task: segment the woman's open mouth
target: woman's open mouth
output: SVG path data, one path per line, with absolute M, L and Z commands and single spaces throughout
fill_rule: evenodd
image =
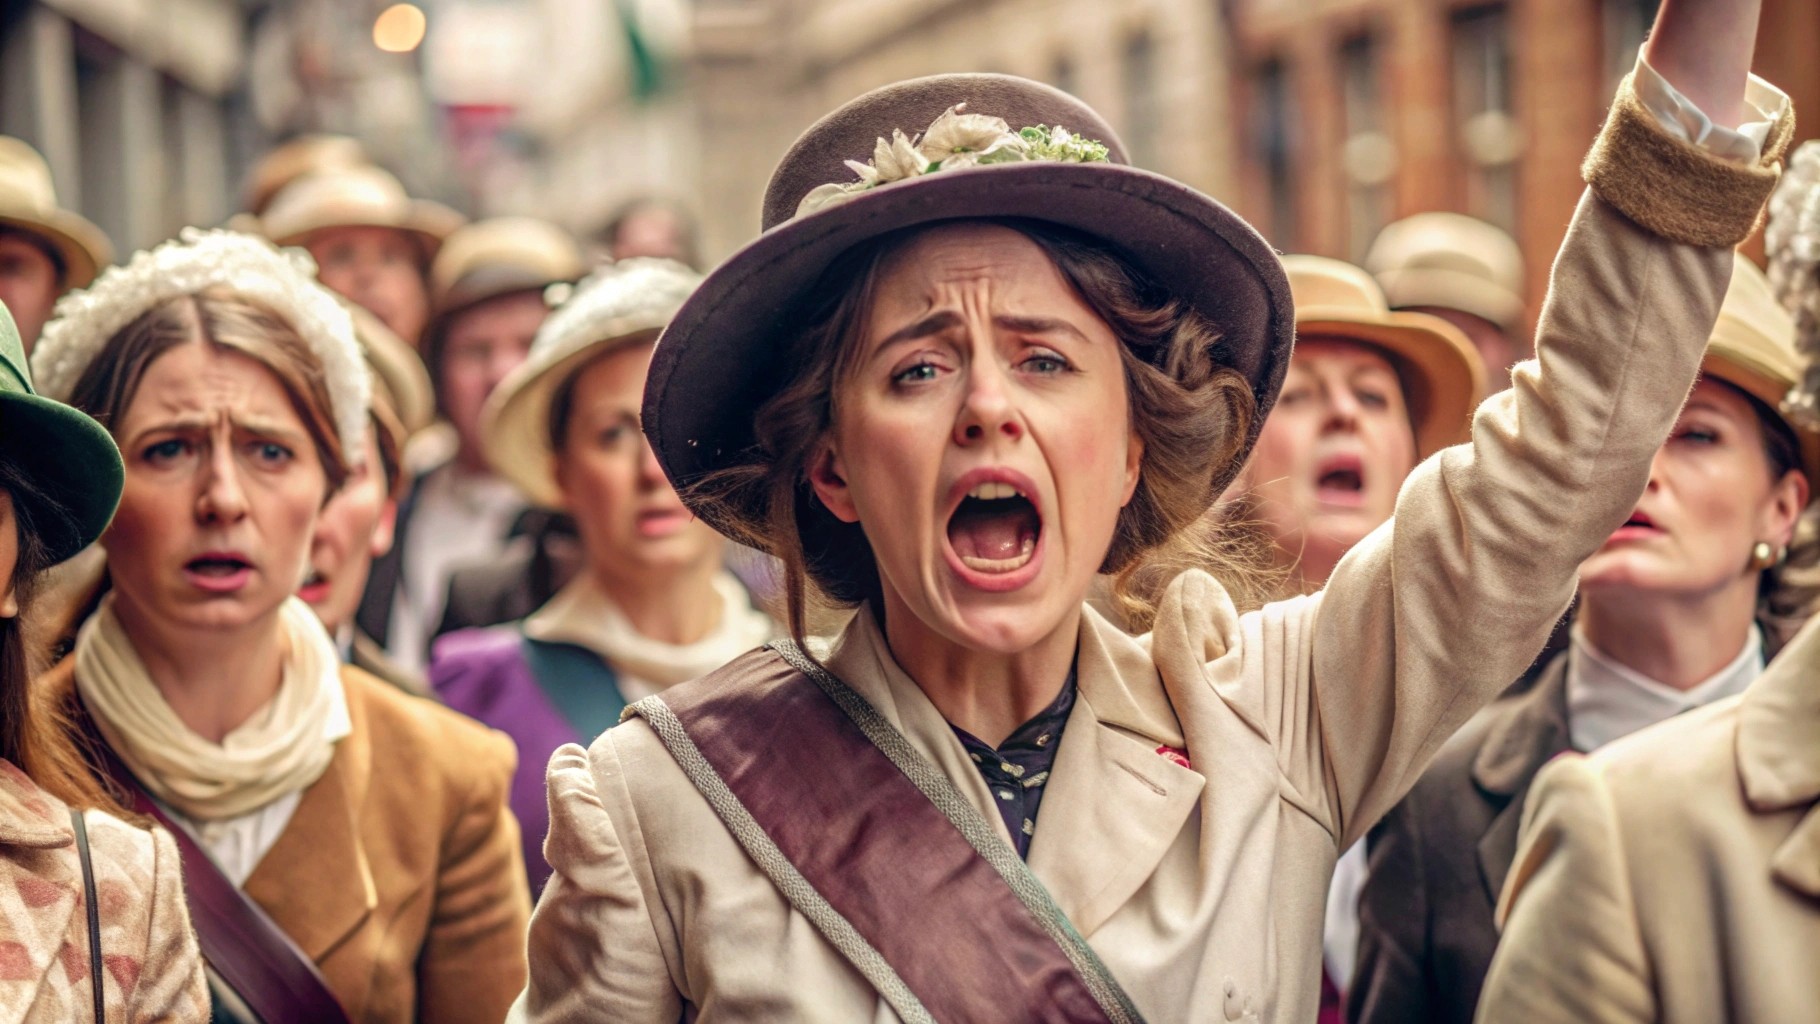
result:
M 224 593 L 239 590 L 249 581 L 254 568 L 250 560 L 236 552 L 209 552 L 185 562 L 184 574 L 191 584 L 206 591 Z
M 1355 454 L 1341 454 L 1324 458 L 1316 467 L 1316 495 L 1318 500 L 1325 504 L 1360 506 L 1364 502 L 1365 471 L 1362 459 Z
M 1023 585 L 1034 573 L 1042 539 L 1042 516 L 1036 503 L 1028 496 L 1034 491 L 1027 481 L 1004 479 L 1014 474 L 988 470 L 969 474 L 957 484 L 966 489 L 949 518 L 946 533 L 949 547 L 964 579 L 986 590 L 1010 590 Z
M 1637 540 L 1660 535 L 1665 532 L 1655 524 L 1652 518 L 1640 510 L 1635 510 L 1624 524 L 1614 531 L 1607 543 L 1614 541 Z
M 307 603 L 314 605 L 323 600 L 328 596 L 330 589 L 330 580 L 319 570 L 313 569 L 298 591 L 298 596 Z

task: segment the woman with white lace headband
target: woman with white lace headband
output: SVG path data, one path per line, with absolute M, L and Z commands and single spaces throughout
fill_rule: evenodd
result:
M 192 914 L 210 974 L 217 1020 L 496 1021 L 524 974 L 519 945 L 526 918 L 516 826 L 503 801 L 514 758 L 509 741 L 342 664 L 316 614 L 298 599 L 318 515 L 364 452 L 370 385 L 348 314 L 318 282 L 308 257 L 247 235 L 189 230 L 62 300 L 33 357 L 44 391 L 87 412 L 108 428 L 124 453 L 125 485 L 119 512 L 102 537 L 109 584 L 48 685 L 95 742 L 94 768 L 135 810 L 164 822 L 178 839 Z

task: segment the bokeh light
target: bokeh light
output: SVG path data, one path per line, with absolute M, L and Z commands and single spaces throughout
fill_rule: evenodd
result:
M 401 54 L 416 49 L 425 36 L 427 21 L 424 11 L 410 3 L 398 3 L 384 10 L 374 23 L 373 34 L 374 43 L 380 50 Z

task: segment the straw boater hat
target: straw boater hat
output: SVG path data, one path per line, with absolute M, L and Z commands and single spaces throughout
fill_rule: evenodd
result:
M 33 519 L 53 563 L 68 559 L 98 538 L 108 525 L 118 503 L 124 480 L 121 456 L 107 429 L 85 414 L 61 402 L 40 396 L 35 390 L 21 340 L 10 315 L 0 303 L 0 456 L 14 463 L 58 508 L 36 509 Z
M 88 220 L 58 206 L 49 167 L 37 151 L 18 139 L 0 135 L 0 226 L 18 229 L 41 238 L 56 251 L 63 265 L 63 288 L 80 288 L 92 281 L 99 270 L 113 261 L 113 249 L 105 234 Z
M 429 296 L 433 319 L 442 320 L 492 298 L 521 291 L 544 288 L 554 283 L 575 281 L 587 270 L 587 262 L 578 242 L 567 232 L 550 222 L 530 217 L 498 217 L 471 223 L 450 235 L 430 270 Z
M 1383 352 L 1397 369 L 1404 391 L 1420 458 L 1467 439 L 1471 415 L 1485 392 L 1485 369 L 1476 349 L 1462 331 L 1438 317 L 1419 313 L 1391 311 L 1379 286 L 1366 271 L 1342 261 L 1317 256 L 1293 255 L 1283 259 L 1294 298 L 1298 334 L 1304 338 L 1325 337 L 1359 341 Z
M 275 193 L 261 220 L 263 233 L 279 245 L 304 245 L 315 232 L 336 227 L 379 227 L 399 230 L 418 240 L 427 259 L 435 256 L 445 239 L 465 222 L 459 213 L 439 203 L 411 198 L 396 177 L 377 167 L 362 165 L 322 170 L 299 177 Z
M 371 163 L 360 141 L 348 136 L 329 134 L 307 134 L 281 143 L 262 156 L 248 173 L 243 188 L 243 207 L 254 216 L 263 215 L 276 195 L 295 180 L 310 174 L 361 167 Z
M 1365 268 L 1376 277 L 1392 308 L 1419 306 L 1448 308 L 1474 314 L 1508 331 L 1522 329 L 1524 308 L 1524 267 L 1520 248 L 1506 232 L 1482 220 L 1450 212 L 1426 212 L 1405 218 L 1383 228 L 1366 256 Z
M 734 522 L 762 523 L 756 494 L 732 496 L 736 509 L 690 494 L 703 476 L 753 458 L 753 412 L 782 385 L 784 336 L 801 322 L 803 300 L 828 268 L 852 247 L 895 229 L 958 218 L 1024 218 L 1052 223 L 1099 238 L 1220 329 L 1213 356 L 1248 380 L 1258 408 L 1249 436 L 1230 465 L 1211 468 L 1209 505 L 1239 469 L 1278 393 L 1294 339 L 1293 305 L 1280 263 L 1266 242 L 1242 219 L 1211 198 L 1166 177 L 1132 167 L 1112 128 L 1093 110 L 1065 92 L 1005 74 L 954 74 L 911 80 L 869 92 L 821 119 L 800 137 L 775 169 L 764 197 L 762 235 L 713 272 L 667 328 L 653 358 L 643 413 L 644 428 L 664 469 L 694 510 L 725 533 Z
M 560 507 L 561 496 L 555 480 L 549 433 L 550 404 L 557 389 L 588 363 L 616 349 L 653 340 L 701 281 L 701 275 L 680 263 L 666 259 L 634 258 L 600 268 L 577 285 L 573 294 L 547 318 L 537 334 L 527 360 L 502 381 L 489 398 L 481 420 L 486 456 L 496 472 L 518 486 L 534 503 L 547 507 Z
M 1744 255 L 1735 255 L 1731 279 L 1703 359 L 1702 374 L 1725 381 L 1763 403 L 1788 425 L 1799 443 L 1802 466 L 1813 488 L 1812 496 L 1820 499 L 1820 424 L 1787 401 L 1792 390 L 1805 379 L 1806 361 L 1796 346 L 1796 322 L 1778 300 L 1765 274 Z

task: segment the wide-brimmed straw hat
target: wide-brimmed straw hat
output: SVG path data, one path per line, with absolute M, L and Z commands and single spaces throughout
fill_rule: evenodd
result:
M 97 421 L 68 405 L 36 394 L 22 341 L 10 314 L 0 303 L 0 457 L 16 464 L 56 507 L 34 508 L 33 520 L 53 562 L 62 562 L 90 544 L 107 528 L 117 506 L 124 482 L 122 458 L 111 436 Z
M 1486 391 L 1486 375 L 1482 359 L 1465 333 L 1439 317 L 1420 313 L 1392 311 L 1372 276 L 1350 263 L 1318 256 L 1292 255 L 1283 260 L 1294 298 L 1298 336 L 1336 338 L 1364 343 L 1384 353 L 1396 367 L 1402 384 L 1420 458 L 1467 439 L 1472 413 Z
M 34 148 L 15 138 L 0 135 L 0 226 L 15 228 L 41 238 L 57 252 L 63 264 L 63 288 L 82 288 L 92 281 L 100 269 L 113 261 L 113 248 L 106 235 L 88 220 L 59 206 L 48 164 Z
M 549 424 L 550 408 L 556 390 L 584 367 L 608 353 L 633 344 L 652 341 L 701 282 L 701 275 L 677 261 L 636 257 L 601 267 L 578 284 L 572 295 L 547 318 L 537 334 L 527 360 L 504 379 L 489 398 L 482 415 L 481 428 L 486 455 L 494 470 L 520 488 L 533 502 L 546 507 L 560 507 L 561 495 L 555 480 Z
M 1524 267 L 1521 251 L 1510 235 L 1492 224 L 1461 214 L 1436 211 L 1413 215 L 1386 226 L 1374 241 L 1363 265 L 1377 280 L 1393 309 L 1421 306 L 1454 309 L 1476 315 L 1508 331 L 1522 329 L 1524 309 Z
M 318 231 L 339 227 L 374 227 L 396 229 L 418 240 L 426 258 L 434 258 L 444 241 L 466 221 L 461 214 L 437 202 L 411 198 L 397 178 L 384 170 L 367 164 L 316 171 L 297 178 L 275 193 L 261 220 L 263 233 L 278 245 L 303 245 Z
M 1806 362 L 1796 345 L 1796 322 L 1778 300 L 1765 274 L 1748 257 L 1735 255 L 1732 276 L 1703 359 L 1701 374 L 1726 382 L 1760 401 L 1789 427 L 1799 443 L 1802 467 L 1812 486 L 1812 497 L 1820 498 L 1820 425 L 1807 416 L 1794 414 L 1786 398 L 1804 378 Z
M 832 264 L 855 246 L 897 229 L 955 219 L 1020 218 L 1058 225 L 1098 239 L 1217 326 L 1221 335 L 1212 357 L 1246 377 L 1258 409 L 1242 448 L 1229 465 L 1211 467 L 1210 504 L 1240 468 L 1279 390 L 1293 343 L 1293 306 L 1280 263 L 1268 244 L 1245 221 L 1211 198 L 1171 179 L 1130 166 L 1122 145 L 1106 121 L 1075 97 L 1027 79 L 995 74 L 953 74 L 905 81 L 866 93 L 821 119 L 799 138 L 772 173 L 763 206 L 762 235 L 715 270 L 676 316 L 657 346 L 646 392 L 643 424 L 663 468 L 697 513 L 725 533 L 764 520 L 757 493 L 714 500 L 692 494 L 690 486 L 711 473 L 754 458 L 754 411 L 784 383 L 786 339 L 803 324 L 804 300 Z

